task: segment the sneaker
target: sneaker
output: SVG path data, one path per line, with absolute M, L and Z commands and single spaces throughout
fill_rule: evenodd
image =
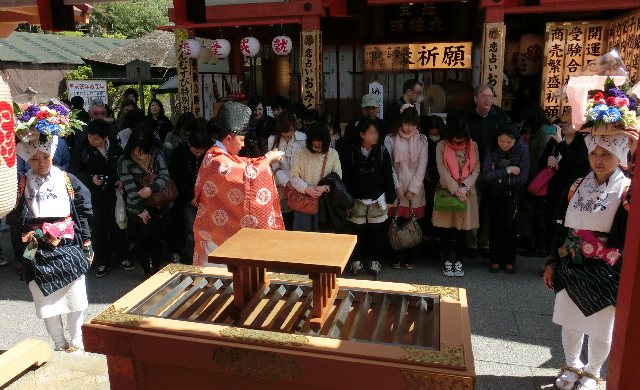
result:
M 0 266 L 8 266 L 10 263 L 5 259 L 1 257 L 0 258 Z
M 107 275 L 110 271 L 110 268 L 106 266 L 99 266 L 96 272 L 96 277 L 98 278 L 102 278 Z
M 182 261 L 180 255 L 178 253 L 174 253 L 173 255 L 172 253 L 172 263 L 176 264 L 180 264 Z
M 363 268 L 361 262 L 359 261 L 353 261 L 351 265 L 351 269 L 354 275 L 358 275 L 356 274 Z
M 392 268 L 395 269 L 400 269 L 401 265 L 400 263 L 394 263 L 393 265 L 392 263 Z
M 454 276 L 459 277 L 460 277 L 464 276 L 464 272 L 462 262 L 458 260 L 455 264 L 454 267 Z
M 379 261 L 372 261 L 369 266 L 369 271 L 374 275 L 374 279 L 377 277 L 381 269 L 381 265 Z
M 124 260 L 120 263 L 119 267 L 126 271 L 131 271 L 135 270 L 136 267 L 128 260 Z
M 453 264 L 449 261 L 445 261 L 443 266 L 442 269 L 444 275 L 450 277 L 456 276 L 455 275 L 453 269 Z
M 413 270 L 414 268 L 413 264 L 407 264 L 409 263 L 405 264 L 405 268 L 408 270 Z

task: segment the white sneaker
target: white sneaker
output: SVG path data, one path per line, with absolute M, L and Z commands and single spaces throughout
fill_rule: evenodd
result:
M 462 262 L 458 260 L 455 264 L 454 267 L 454 276 L 459 277 L 460 277 L 464 276 L 464 272 Z
M 353 261 L 351 267 L 351 269 L 354 275 L 358 275 L 357 274 L 363 267 L 361 263 L 361 261 Z
M 450 277 L 451 277 L 455 276 L 453 268 L 453 264 L 449 261 L 445 261 L 442 270 L 444 275 Z
M 381 269 L 381 265 L 379 261 L 373 261 L 370 263 L 369 270 L 373 275 L 374 273 L 374 279 L 378 275 Z

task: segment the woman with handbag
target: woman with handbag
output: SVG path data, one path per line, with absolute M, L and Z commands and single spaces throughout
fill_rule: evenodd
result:
M 440 177 L 439 186 L 436 190 L 432 220 L 434 226 L 441 228 L 440 250 L 443 261 L 443 274 L 450 277 L 455 276 L 460 277 L 464 276 L 462 259 L 464 254 L 466 232 L 479 227 L 478 202 L 476 192 L 476 182 L 480 172 L 479 152 L 477 144 L 471 140 L 469 125 L 467 121 L 458 117 L 449 117 L 445 132 L 444 141 L 439 143 L 436 148 L 436 160 Z M 454 238 L 457 244 L 455 248 L 455 264 L 450 258 Z
M 306 148 L 298 151 L 294 158 L 289 175 L 293 189 L 287 194 L 287 205 L 294 210 L 293 225 L 293 231 L 319 231 L 319 199 L 322 194 L 329 191 L 329 185 L 318 185 L 319 181 L 330 173 L 334 172 L 342 178 L 342 170 L 338 154 L 335 149 L 330 148 L 330 135 L 326 124 L 318 121 L 312 124 L 307 134 Z
M 510 125 L 497 131 L 497 140 L 494 145 L 489 145 L 489 149 L 484 155 L 482 167 L 482 179 L 485 183 L 484 193 L 488 203 L 490 234 L 490 271 L 497 274 L 502 266 L 507 274 L 515 274 L 516 244 L 516 238 L 514 226 L 514 220 L 523 187 L 527 181 L 529 172 L 529 152 L 514 126 Z
M 280 200 L 281 209 L 285 227 L 288 230 L 293 230 L 293 221 L 294 211 L 287 206 L 286 192 L 293 190 L 290 179 L 290 171 L 294 157 L 299 150 L 303 150 L 306 145 L 306 134 L 296 130 L 296 119 L 294 114 L 289 111 L 284 111 L 278 117 L 277 121 L 276 134 L 272 135 L 268 138 L 268 150 L 278 150 L 284 152 L 281 160 L 272 163 L 272 167 Z
M 162 195 L 170 182 L 175 186 L 171 180 L 165 158 L 153 134 L 144 128 L 133 133 L 129 140 L 122 156 L 118 162 L 118 174 L 125 192 L 128 216 L 128 228 L 131 239 L 135 242 L 136 253 L 146 278 L 159 270 L 167 255 L 165 236 L 166 229 L 170 217 L 168 203 L 151 205 L 154 195 Z M 151 269 L 150 260 L 153 265 Z
M 75 176 L 66 173 L 52 165 L 52 157 L 57 146 L 58 136 L 52 136 L 45 141 L 17 142 L 16 153 L 27 162 L 31 168 L 19 182 L 16 215 L 21 224 L 22 242 L 23 246 L 19 249 L 22 253 L 23 275 L 33 296 L 37 317 L 43 319 L 48 333 L 53 340 L 55 350 L 71 352 L 84 350 L 82 338 L 83 311 L 88 307 L 85 276 L 93 259 L 93 252 L 91 248 L 89 219 L 92 214 L 90 191 Z M 65 337 L 62 317 L 65 313 L 70 339 Z M 52 266 L 53 263 L 61 266 Z
M 588 152 L 583 133 L 576 131 L 571 122 L 571 111 L 561 117 L 561 135 L 553 138 L 549 141 L 542 157 L 539 162 L 539 166 L 552 168 L 555 172 L 548 183 L 544 213 L 544 244 L 543 248 L 544 254 L 548 256 L 556 222 L 555 213 L 560 195 L 578 178 L 583 177 L 589 172 Z
M 400 122 L 395 132 L 390 134 L 385 138 L 384 145 L 391 155 L 393 178 L 397 198 L 395 204 L 389 208 L 389 215 L 394 217 L 394 223 L 399 226 L 424 218 L 426 201 L 424 183 L 428 157 L 428 144 L 427 137 L 419 132 L 420 118 L 416 108 L 410 107 L 404 109 L 400 115 Z M 415 246 L 406 249 L 395 250 L 392 268 L 399 269 L 403 263 L 407 270 L 413 270 L 413 258 L 415 254 Z M 422 232 L 418 228 L 421 242 Z M 393 223 L 390 231 L 393 232 Z M 390 242 L 392 246 L 397 246 Z

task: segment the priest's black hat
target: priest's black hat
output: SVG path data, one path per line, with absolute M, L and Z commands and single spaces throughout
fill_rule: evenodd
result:
M 213 125 L 217 127 L 218 133 L 232 133 L 238 135 L 246 135 L 248 132 L 248 127 L 251 114 L 251 109 L 246 105 L 236 102 L 224 102 L 220 108 L 217 115 L 213 121 Z

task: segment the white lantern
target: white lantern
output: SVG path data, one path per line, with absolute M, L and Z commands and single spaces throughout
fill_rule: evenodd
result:
M 182 51 L 183 55 L 189 58 L 195 59 L 199 57 L 201 51 L 201 47 L 200 42 L 194 39 L 188 39 L 183 42 L 182 47 Z
M 287 55 L 291 52 L 292 48 L 292 40 L 288 36 L 283 35 L 277 36 L 272 40 L 272 49 L 276 55 Z
M 528 76 L 537 74 L 541 71 L 543 56 L 544 58 L 544 43 L 542 35 L 536 34 L 524 34 L 520 40 L 520 74 Z
M 252 37 L 246 37 L 241 40 L 240 44 L 240 48 L 243 55 L 249 57 L 253 57 L 257 55 L 260 49 L 260 43 L 256 38 Z
M 218 59 L 223 59 L 229 56 L 231 48 L 230 42 L 228 40 L 220 38 L 221 39 L 216 39 L 212 41 L 211 52 L 214 57 Z

